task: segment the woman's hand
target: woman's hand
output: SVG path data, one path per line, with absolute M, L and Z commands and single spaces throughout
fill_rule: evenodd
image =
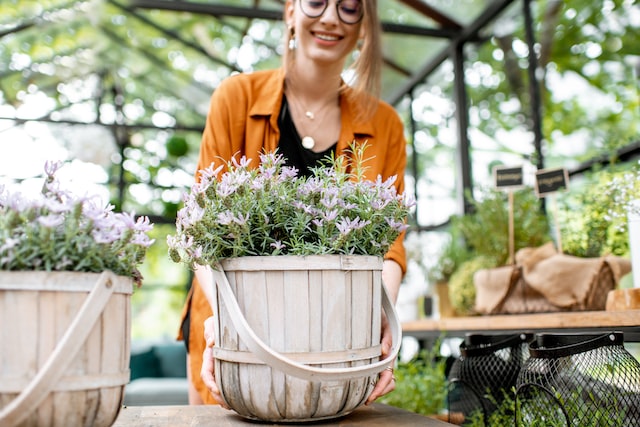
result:
M 393 374 L 393 362 L 391 362 L 391 366 L 388 367 L 379 374 L 378 380 L 373 390 L 365 404 L 368 405 L 380 397 L 394 390 L 395 388 L 395 378 Z M 382 323 L 381 354 L 382 359 L 386 358 L 390 353 L 392 346 L 392 332 L 389 324 L 385 316 L 383 314 Z
M 203 358 L 201 372 L 201 378 L 213 397 L 220 405 L 226 409 L 230 409 L 224 400 L 217 386 L 215 379 L 213 351 L 212 351 L 214 343 L 214 332 L 213 334 L 214 326 L 214 317 L 208 317 L 204 323 L 204 333 L 206 344 L 203 354 Z
M 402 270 L 399 264 L 391 260 L 385 260 L 383 264 L 382 276 L 383 282 L 386 288 L 391 301 L 395 304 L 403 274 Z M 377 383 L 365 404 L 369 404 L 378 398 L 394 390 L 395 388 L 395 378 L 393 374 L 393 366 L 395 362 L 391 362 L 390 366 L 380 373 Z M 389 354 L 393 344 L 391 328 L 387 320 L 386 314 L 382 312 L 381 335 L 381 355 L 382 359 L 386 358 Z

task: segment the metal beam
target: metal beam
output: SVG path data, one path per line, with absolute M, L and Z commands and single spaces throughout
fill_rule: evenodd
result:
M 537 54 L 535 48 L 535 39 L 533 25 L 533 20 L 531 10 L 531 0 L 523 0 L 523 10 L 525 33 L 526 40 L 529 52 L 528 57 L 529 62 L 528 67 L 529 85 L 531 116 L 531 129 L 534 135 L 534 147 L 536 155 L 536 163 L 537 169 L 544 169 L 544 155 L 542 149 L 542 109 L 540 93 L 540 84 L 539 79 Z
M 444 27 L 455 30 L 460 30 L 463 26 L 455 20 L 448 16 L 446 14 L 427 4 L 421 0 L 400 0 L 400 2 L 430 18 L 437 22 Z
M 93 126 L 97 125 L 112 129 L 118 128 L 130 130 L 150 129 L 153 130 L 176 130 L 202 133 L 204 129 L 204 126 L 175 125 L 171 126 L 160 126 L 149 123 L 126 124 L 108 123 L 98 121 L 86 122 L 74 120 L 60 119 L 52 119 L 48 117 L 40 117 L 27 119 L 7 116 L 0 116 L 0 120 L 14 121 L 16 125 L 21 125 L 28 122 L 42 122 L 54 124 L 61 124 L 83 126 Z
M 468 99 L 466 88 L 465 75 L 464 71 L 465 67 L 464 44 L 460 43 L 451 47 L 454 66 L 454 95 L 456 106 L 456 115 L 458 136 L 458 140 L 456 154 L 456 182 L 458 203 L 461 212 L 466 214 L 471 212 L 472 206 L 469 202 L 466 197 L 468 191 L 471 195 L 473 190 L 472 171 L 472 165 L 469 144 L 468 130 L 469 122 Z
M 146 17 L 139 14 L 133 8 L 121 4 L 114 0 L 109 0 L 109 2 L 120 9 L 125 11 L 135 18 L 166 35 L 178 41 L 184 45 L 202 54 L 206 57 L 234 71 L 241 71 L 238 67 L 223 60 L 223 59 L 211 56 L 209 53 L 200 46 L 192 42 L 185 39 L 175 31 L 164 28 Z M 174 2 L 179 4 L 181 2 Z
M 155 0 L 134 0 L 130 2 L 132 7 L 137 8 L 164 10 L 172 11 L 187 12 L 198 14 L 204 14 L 216 16 L 230 16 L 253 19 L 276 20 L 282 20 L 283 16 L 282 10 L 270 10 L 257 8 L 220 5 L 216 5 L 209 3 L 198 3 L 187 1 Z
M 133 8 L 162 10 L 210 15 L 217 17 L 227 16 L 251 19 L 261 19 L 275 21 L 281 21 L 284 13 L 280 10 L 272 10 L 248 7 L 243 7 L 220 5 L 216 5 L 208 3 L 196 3 L 188 1 L 152 0 L 134 0 L 130 3 Z M 398 34 L 414 35 L 448 39 L 454 37 L 459 31 L 460 26 L 456 23 L 443 29 L 435 28 L 427 28 L 418 26 L 397 24 L 388 22 L 382 22 L 381 25 L 384 32 Z

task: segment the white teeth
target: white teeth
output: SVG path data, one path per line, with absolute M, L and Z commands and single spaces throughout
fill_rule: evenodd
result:
M 340 38 L 339 37 L 333 36 L 328 35 L 316 34 L 316 37 L 323 40 L 330 41 L 336 41 Z

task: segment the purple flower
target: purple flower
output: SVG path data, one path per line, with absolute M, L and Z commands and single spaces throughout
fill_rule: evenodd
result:
M 297 169 L 293 167 L 283 166 L 281 170 L 279 179 L 282 181 L 285 180 L 289 180 L 297 177 L 298 173 L 299 173 L 298 169 Z
M 54 228 L 64 223 L 64 217 L 60 215 L 56 215 L 52 214 L 51 215 L 47 215 L 38 217 L 37 220 L 39 224 L 45 227 L 50 228 Z
M 195 259 L 199 259 L 202 257 L 203 251 L 202 247 L 200 246 L 196 246 L 192 251 L 192 255 Z
M 405 194 L 404 197 L 404 206 L 407 208 L 411 208 L 415 206 L 416 206 L 416 200 L 414 195 L 412 194 Z
M 115 215 L 118 220 L 127 228 L 132 230 L 135 229 L 136 224 L 135 219 L 135 214 L 133 213 L 129 213 L 123 212 L 125 213 L 117 214 Z
M 225 176 L 219 184 L 216 189 L 216 191 L 217 195 L 224 198 L 229 196 L 234 193 L 235 193 L 236 189 L 235 183 L 234 185 L 229 178 L 224 178 L 228 176 Z
M 201 181 L 205 180 L 208 182 L 215 180 L 216 180 L 218 175 L 223 168 L 223 164 L 218 167 L 214 169 L 214 165 L 213 162 L 210 166 L 204 169 L 200 170 Z
M 324 220 L 325 220 L 328 222 L 334 221 L 337 218 L 338 214 L 338 210 L 334 210 L 336 209 L 324 212 L 321 214 Z
M 55 174 L 61 167 L 63 163 L 60 161 L 46 161 L 44 167 L 45 173 L 46 173 L 48 177 L 53 178 Z
M 328 209 L 331 209 L 338 205 L 338 200 L 336 197 L 332 197 L 328 196 L 325 195 L 320 201 L 321 204 Z
M 260 154 L 260 162 L 261 166 L 259 167 L 262 167 L 262 165 L 270 165 L 274 164 L 281 165 L 284 161 L 284 157 L 282 154 L 278 154 L 274 152 L 269 152 L 271 153 L 264 153 Z
M 377 198 L 371 201 L 371 206 L 376 210 L 381 210 L 385 208 L 389 203 L 389 199 L 383 199 Z
M 95 221 L 100 219 L 104 217 L 106 213 L 113 209 L 113 206 L 111 205 L 108 206 L 109 210 L 101 207 L 98 203 L 99 203 L 97 199 L 87 199 L 82 206 L 82 213 L 88 218 Z
M 285 246 L 281 241 L 277 241 L 272 243 L 271 242 L 270 246 L 279 251 L 285 248 Z
M 357 218 L 353 221 L 346 217 L 344 217 L 336 223 L 336 226 L 342 235 L 346 235 L 348 234 L 353 230 L 357 229 L 359 218 Z
M 222 225 L 228 225 L 232 223 L 234 219 L 233 213 L 230 211 L 224 211 L 226 212 L 222 212 L 218 213 L 217 218 L 217 222 Z
M 255 191 L 263 190 L 265 185 L 266 179 L 266 178 L 262 176 L 257 176 L 250 184 L 250 188 Z
M 151 223 L 149 218 L 145 216 L 140 216 L 136 221 L 134 229 L 138 232 L 147 232 L 152 230 L 153 228 L 153 224 Z
M 93 238 L 96 243 L 101 244 L 111 244 L 117 241 L 120 237 L 120 233 L 115 233 L 107 229 L 103 229 L 99 230 L 95 230 L 91 233 Z
M 145 234 L 135 234 L 130 241 L 131 244 L 138 245 L 147 248 L 151 246 L 155 241 L 155 239 L 151 239 L 150 237 Z
M 20 240 L 16 238 L 6 238 L 2 246 L 0 246 L 0 252 L 3 252 L 12 249 L 17 246 L 20 242 Z
M 390 227 L 398 231 L 398 232 L 402 232 L 408 228 L 408 224 L 404 222 L 396 221 L 392 219 L 388 218 L 384 219 Z
M 312 206 L 304 202 L 304 201 L 297 200 L 292 202 L 292 205 L 297 209 L 301 210 L 305 213 L 309 215 L 315 215 L 316 213 L 316 209 Z
M 245 225 L 249 219 L 250 216 L 249 213 L 244 214 L 246 215 L 238 214 L 236 217 L 234 214 L 233 221 L 236 223 L 240 225 Z
M 260 168 L 261 177 L 264 177 L 264 179 L 270 179 L 274 177 L 276 173 L 276 167 L 274 166 L 265 166 Z
M 248 168 L 252 160 L 247 158 L 247 157 L 243 155 L 238 162 L 235 157 L 232 160 L 233 165 L 237 168 L 245 169 Z

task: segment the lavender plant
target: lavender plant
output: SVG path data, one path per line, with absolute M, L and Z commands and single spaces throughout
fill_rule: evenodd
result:
M 153 242 L 146 233 L 154 227 L 147 217 L 136 218 L 131 213 L 114 213 L 111 205 L 104 207 L 96 197 L 77 197 L 62 188 L 55 175 L 61 166 L 62 162 L 46 162 L 45 167 L 46 177 L 40 198 L 29 200 L 19 193 L 11 193 L 0 185 L 0 270 L 23 271 L 27 270 L 97 272 L 110 270 L 116 274 L 131 277 L 140 286 L 142 278 L 137 266 L 143 262 L 147 249 Z
M 298 177 L 296 169 L 284 165 L 282 154 L 267 153 L 260 156 L 260 164 L 256 169 L 249 168 L 250 160 L 244 157 L 238 161 L 234 160 L 215 169 L 211 166 L 201 172 L 201 180 L 193 186 L 184 201 L 184 207 L 177 213 L 176 234 L 167 238 L 171 260 L 192 265 L 210 265 L 224 258 L 248 256 L 345 254 L 383 256 L 402 231 L 407 228 L 406 219 L 413 200 L 397 193 L 394 185 L 396 177 L 385 180 L 378 178 L 375 182 L 364 180 L 364 145 L 352 148 L 353 158 L 351 162 L 344 156 L 333 159 L 325 167 L 315 168 L 311 177 Z

